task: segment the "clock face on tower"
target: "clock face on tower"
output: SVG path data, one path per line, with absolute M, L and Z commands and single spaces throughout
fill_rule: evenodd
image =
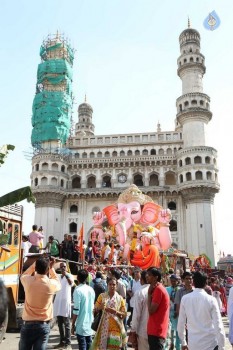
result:
M 118 177 L 118 181 L 121 183 L 125 183 L 127 179 L 126 175 L 122 174 L 121 173 Z

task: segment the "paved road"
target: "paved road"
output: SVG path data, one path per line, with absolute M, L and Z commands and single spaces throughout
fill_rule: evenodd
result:
M 6 334 L 6 338 L 0 346 L 0 350 L 16 350 L 18 349 L 19 337 L 19 332 L 11 332 L 13 333 L 8 333 Z M 55 344 L 56 346 L 59 342 L 58 329 L 56 325 L 51 331 L 49 340 L 49 344 L 47 348 L 48 349 L 52 349 Z M 73 350 L 77 350 L 78 346 L 77 341 L 75 337 L 72 337 L 72 348 Z M 227 337 L 228 335 L 228 330 L 229 324 L 227 318 L 223 318 L 224 325 L 226 333 Z M 227 340 L 225 350 L 232 350 L 232 348 L 228 340 L 227 338 Z M 132 348 L 128 347 L 129 350 Z

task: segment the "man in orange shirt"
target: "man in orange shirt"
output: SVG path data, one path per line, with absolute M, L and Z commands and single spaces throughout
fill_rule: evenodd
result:
M 53 317 L 53 298 L 55 293 L 61 289 L 61 285 L 58 276 L 57 276 L 53 267 L 55 261 L 54 259 L 50 261 L 45 258 L 39 258 L 36 262 L 29 267 L 22 275 L 20 279 L 25 291 L 25 303 L 22 317 L 23 319 L 23 324 L 21 330 L 19 350 L 32 350 L 32 346 L 34 350 L 46 350 L 48 340 L 50 331 L 50 322 Z M 49 278 L 47 275 L 49 272 Z

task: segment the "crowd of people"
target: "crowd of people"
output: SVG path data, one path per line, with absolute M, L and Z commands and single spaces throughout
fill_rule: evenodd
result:
M 177 276 L 172 269 L 164 275 L 155 267 L 142 271 L 137 267 L 132 267 L 122 264 L 122 246 L 106 242 L 103 249 L 99 249 L 99 243 L 91 241 L 86 245 L 84 240 L 81 245 L 76 236 L 66 235 L 60 244 L 52 235 L 44 246 L 41 242 L 43 238 L 38 236 L 38 241 L 30 239 L 30 234 L 28 240 L 31 244 L 29 251 L 33 252 L 47 251 L 52 258 L 41 257 L 22 274 L 21 279 L 25 292 L 25 304 L 23 316 L 23 326 L 21 330 L 20 350 L 45 349 L 48 341 L 51 318 L 56 317 L 60 336 L 60 343 L 53 348 L 58 349 L 72 349 L 71 340 L 72 335 L 76 336 L 80 350 L 116 350 L 127 349 L 127 344 L 137 350 L 155 350 L 160 349 L 175 350 L 223 350 L 225 346 L 225 334 L 221 316 L 228 315 L 230 321 L 229 340 L 233 344 L 233 277 L 227 275 L 225 279 L 218 276 L 208 275 L 201 271 L 191 272 L 187 271 Z M 92 325 L 94 317 L 99 321 L 97 328 L 93 332 Z M 72 262 L 78 262 L 84 258 L 85 262 L 81 266 Z M 55 271 L 55 261 L 61 259 L 57 267 L 59 271 Z M 37 226 L 31 232 L 37 234 Z M 37 298 L 33 298 L 36 292 Z M 68 266 L 67 260 L 71 261 Z

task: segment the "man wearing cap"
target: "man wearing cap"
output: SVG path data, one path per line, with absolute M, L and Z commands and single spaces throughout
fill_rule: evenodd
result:
M 177 331 L 177 325 L 178 319 L 176 311 L 176 305 L 174 304 L 176 292 L 179 290 L 178 281 L 179 281 L 178 277 L 174 274 L 173 273 L 170 277 L 170 286 L 165 288 L 167 290 L 170 300 L 170 311 L 169 315 L 171 328 L 171 341 L 170 348 L 171 350 L 175 348 L 176 350 L 180 350 L 180 342 L 179 337 Z

